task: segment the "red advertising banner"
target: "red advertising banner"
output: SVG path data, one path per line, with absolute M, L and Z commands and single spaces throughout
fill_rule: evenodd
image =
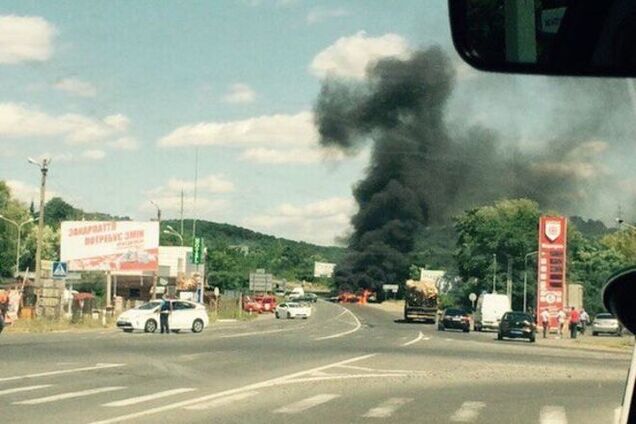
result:
M 557 319 L 557 313 L 566 306 L 566 259 L 567 237 L 567 217 L 541 216 L 539 225 L 538 250 L 537 299 L 536 314 L 538 318 L 542 311 L 547 309 L 550 315 L 550 327 L 555 329 L 558 324 Z

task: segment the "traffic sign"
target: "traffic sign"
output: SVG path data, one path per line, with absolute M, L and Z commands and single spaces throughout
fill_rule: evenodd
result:
M 62 279 L 67 277 L 68 271 L 67 262 L 55 261 L 52 264 L 52 277 L 55 279 Z
M 203 243 L 203 239 L 199 237 L 195 237 L 193 240 L 192 255 L 192 263 L 197 265 L 202 263 L 203 251 L 204 250 Z
M 469 295 L 469 299 L 472 303 L 473 302 L 477 299 L 477 295 L 474 293 L 470 293 Z
M 215 298 L 218 298 L 220 293 L 219 290 L 219 288 L 218 287 L 214 287 L 214 294 Z

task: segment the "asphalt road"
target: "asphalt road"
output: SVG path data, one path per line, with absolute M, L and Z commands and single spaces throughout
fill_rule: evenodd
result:
M 505 423 L 612 423 L 621 398 L 629 362 L 628 354 L 566 349 L 518 341 L 495 341 L 495 333 L 438 332 L 433 325 L 400 322 L 398 315 L 360 305 L 343 306 L 320 302 L 310 320 L 276 320 L 269 316 L 250 323 L 220 323 L 199 334 L 126 334 L 117 330 L 39 335 L 1 334 L 0 339 L 0 407 L 2 422 L 23 423 L 190 423 L 293 423 L 420 422 L 431 423 L 462 422 Z

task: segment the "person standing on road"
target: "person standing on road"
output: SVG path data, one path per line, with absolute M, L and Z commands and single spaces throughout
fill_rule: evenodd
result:
M 569 323 L 570 335 L 571 338 L 575 339 L 577 336 L 577 329 L 579 322 L 580 318 L 580 314 L 579 313 L 575 308 L 576 307 L 571 307 Z
M 162 303 L 160 307 L 160 331 L 163 335 L 165 329 L 165 333 L 168 334 L 170 333 L 169 324 L 169 318 L 172 311 L 172 304 L 168 298 L 164 297 Z
M 565 312 L 562 308 L 558 313 L 557 317 L 558 321 L 558 338 L 561 338 L 563 334 L 563 330 L 565 323 L 566 317 L 567 317 Z
M 582 308 L 580 314 L 580 316 L 581 334 L 584 336 L 587 325 L 589 324 L 590 318 L 587 312 Z
M 543 330 L 543 338 L 546 338 L 549 333 L 550 326 L 550 322 L 549 321 L 550 317 L 549 313 L 547 309 L 545 309 L 541 312 L 541 316 L 540 314 Z

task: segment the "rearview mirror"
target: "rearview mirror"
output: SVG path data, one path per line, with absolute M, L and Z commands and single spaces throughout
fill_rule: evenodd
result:
M 609 278 L 607 283 L 604 287 L 602 297 L 606 309 L 617 317 L 624 327 L 628 329 L 632 334 L 636 334 L 636 267 L 632 267 L 621 271 Z
M 636 2 L 627 0 L 448 0 L 452 35 L 455 47 L 462 58 L 471 65 L 482 70 L 515 73 L 594 76 L 636 76 Z

